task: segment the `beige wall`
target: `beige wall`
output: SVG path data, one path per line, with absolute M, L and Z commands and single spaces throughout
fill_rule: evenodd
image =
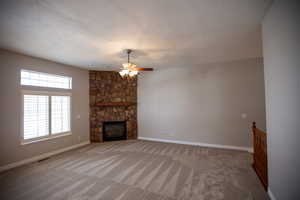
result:
M 195 67 L 184 66 L 177 68 L 160 69 L 153 72 L 145 72 L 139 77 L 138 84 L 138 129 L 139 137 L 146 137 L 204 143 L 249 147 L 251 143 L 249 137 L 251 122 L 254 120 L 258 122 L 258 126 L 265 129 L 265 106 L 264 93 L 263 62 L 261 58 L 215 64 L 211 64 Z M 243 113 L 247 114 L 247 118 L 242 118 Z
M 38 155 L 70 146 L 77 144 L 84 141 L 89 141 L 89 92 L 88 71 L 44 60 L 0 50 L 0 86 L 1 96 L 0 135 L 0 166 L 10 163 L 18 161 Z M 73 78 L 72 100 L 72 135 L 35 143 L 24 145 L 20 145 L 20 118 L 21 104 L 20 69 L 29 69 L 37 71 L 70 76 Z M 75 118 L 77 115 L 81 115 L 80 119 Z
M 263 22 L 263 37 L 265 74 L 267 123 L 268 142 L 269 186 L 270 190 L 278 200 L 296 200 L 300 199 L 300 177 L 299 173 L 300 165 L 300 120 L 299 116 L 300 112 L 300 27 L 300 4 L 299 0 L 275 0 Z

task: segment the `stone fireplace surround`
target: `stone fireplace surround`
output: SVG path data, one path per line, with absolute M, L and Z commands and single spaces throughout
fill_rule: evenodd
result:
M 127 135 L 127 139 L 137 139 L 137 78 L 122 78 L 117 72 L 105 71 L 89 71 L 90 109 L 90 136 L 91 142 L 103 142 L 103 133 L 102 135 L 103 127 L 103 122 L 112 121 L 126 121 Z

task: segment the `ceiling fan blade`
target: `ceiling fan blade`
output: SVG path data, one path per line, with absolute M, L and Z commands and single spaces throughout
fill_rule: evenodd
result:
M 152 71 L 155 69 L 151 68 L 148 68 L 136 67 L 135 70 L 140 71 Z

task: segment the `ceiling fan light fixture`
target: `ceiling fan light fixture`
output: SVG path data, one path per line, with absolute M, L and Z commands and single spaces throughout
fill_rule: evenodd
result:
M 140 68 L 142 67 L 137 68 L 136 65 L 130 62 L 130 54 L 132 51 L 131 49 L 127 49 L 127 54 L 128 58 L 127 63 L 123 63 L 122 65 L 123 67 L 119 73 L 122 77 L 126 76 L 133 77 L 139 74 L 139 71 L 153 71 L 153 68 Z
M 123 63 L 122 65 L 124 69 L 127 69 L 128 68 L 130 63 Z
M 123 63 L 122 65 L 124 69 L 132 69 L 136 67 L 136 65 L 132 63 Z
M 129 70 L 125 69 L 121 70 L 119 73 L 122 77 L 129 74 Z
M 138 74 L 138 71 L 132 70 L 134 71 L 130 71 L 129 74 L 129 76 L 132 77 Z

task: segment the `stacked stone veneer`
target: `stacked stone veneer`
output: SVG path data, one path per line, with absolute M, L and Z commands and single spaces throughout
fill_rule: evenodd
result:
M 117 72 L 101 71 L 89 71 L 90 91 L 90 134 L 91 142 L 103 142 L 102 128 L 103 122 L 108 121 L 126 121 L 127 131 L 127 139 L 137 139 L 137 104 L 136 106 L 137 98 L 137 78 L 122 78 Z M 133 104 L 128 106 L 120 105 L 104 105 L 113 103 L 117 104 L 122 102 L 125 104 L 127 103 L 131 103 Z

